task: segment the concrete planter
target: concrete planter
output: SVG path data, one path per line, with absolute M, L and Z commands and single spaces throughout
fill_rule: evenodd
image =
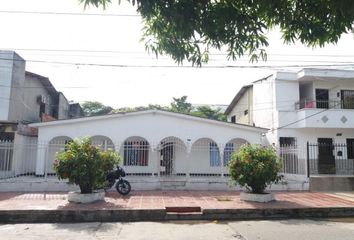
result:
M 245 201 L 262 202 L 268 202 L 273 201 L 275 200 L 274 195 L 273 193 L 268 193 L 260 194 L 245 192 L 241 192 L 240 195 L 240 199 Z
M 79 192 L 69 192 L 68 195 L 68 200 L 69 202 L 82 203 L 89 203 L 97 201 L 104 200 L 105 194 L 105 192 L 103 191 L 94 191 L 96 192 L 86 194 L 82 194 Z

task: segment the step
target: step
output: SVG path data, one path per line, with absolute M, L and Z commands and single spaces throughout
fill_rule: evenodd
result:
M 310 191 L 354 191 L 354 176 L 312 176 L 314 177 L 310 177 L 310 185 L 309 187 Z

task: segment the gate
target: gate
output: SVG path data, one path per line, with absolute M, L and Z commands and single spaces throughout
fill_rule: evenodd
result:
M 353 175 L 354 173 L 353 165 L 354 159 L 353 155 L 354 145 L 352 142 L 342 143 L 333 143 L 331 139 L 323 138 L 319 138 L 317 143 L 308 143 L 307 152 L 308 150 L 308 161 L 311 174 L 324 174 L 347 175 Z

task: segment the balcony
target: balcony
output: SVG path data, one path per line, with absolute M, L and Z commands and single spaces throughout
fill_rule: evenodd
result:
M 345 100 L 311 100 L 303 99 L 295 103 L 295 108 L 296 110 L 307 109 L 354 109 L 354 100 L 349 100 L 351 101 Z
M 290 115 L 287 112 L 282 118 L 282 126 L 293 122 L 296 122 L 290 126 L 300 128 L 354 128 L 354 101 L 328 100 L 316 100 L 318 101 L 304 99 L 300 101 L 295 104 L 296 111 L 294 115 Z M 288 118 L 285 116 L 289 116 Z

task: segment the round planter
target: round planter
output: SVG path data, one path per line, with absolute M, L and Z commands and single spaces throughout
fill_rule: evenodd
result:
M 68 200 L 69 202 L 80 203 L 89 203 L 97 201 L 104 200 L 105 194 L 105 192 L 103 191 L 94 191 L 93 193 L 83 194 L 82 194 L 79 192 L 69 192 L 68 195 Z
M 274 195 L 273 193 L 268 193 L 260 194 L 245 192 L 241 192 L 240 195 L 240 199 L 245 201 L 260 202 L 268 202 L 273 201 L 275 200 Z

